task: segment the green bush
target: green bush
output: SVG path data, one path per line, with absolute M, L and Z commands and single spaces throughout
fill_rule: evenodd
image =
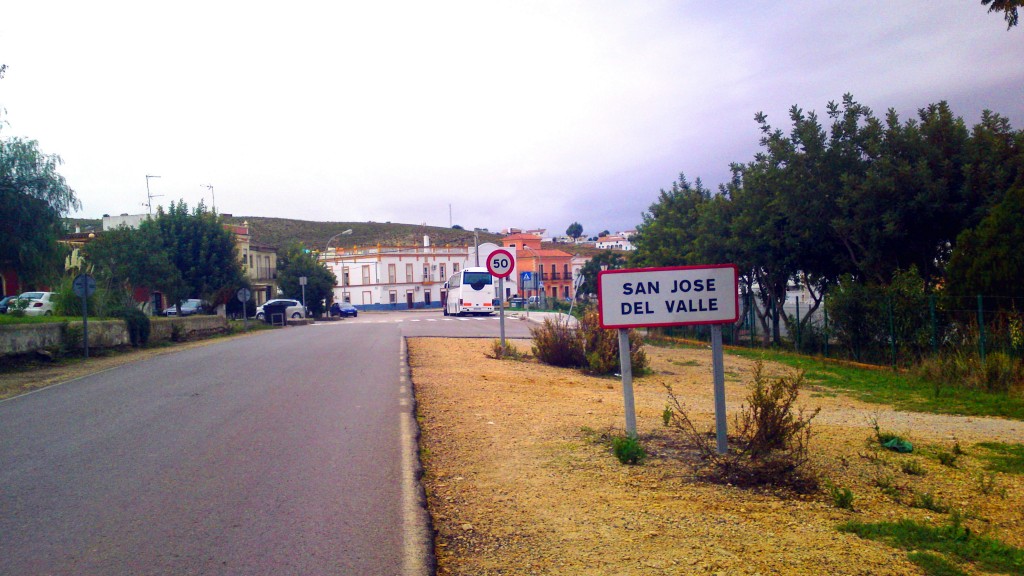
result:
M 572 327 L 567 320 L 561 319 L 553 320 L 547 317 L 542 325 L 529 328 L 533 339 L 532 354 L 542 362 L 553 366 L 578 368 L 584 366 L 585 359 L 582 343 L 579 337 L 577 330 Z
M 646 451 L 637 438 L 630 436 L 613 438 L 612 443 L 613 452 L 621 463 L 635 465 L 640 464 L 646 459 L 647 455 Z
M 579 320 L 579 327 L 582 337 L 586 360 L 586 367 L 592 373 L 601 375 L 617 373 L 620 367 L 620 356 L 618 330 L 601 328 L 599 312 L 596 307 L 589 307 L 581 316 Z M 631 369 L 634 374 L 643 374 L 648 368 L 648 362 L 641 338 L 631 329 L 628 333 L 628 339 L 630 346 Z
M 827 486 L 830 497 L 835 507 L 852 511 L 854 509 L 853 504 L 855 498 L 853 493 L 849 488 L 836 486 L 830 483 Z
M 507 342 L 503 347 L 499 339 L 494 339 L 492 343 L 491 358 L 500 359 L 522 360 L 522 354 L 512 343 Z
M 722 455 L 718 454 L 714 431 L 702 432 L 695 427 L 686 410 L 668 386 L 668 402 L 662 417 L 698 450 L 703 460 L 711 465 L 714 479 L 742 486 L 770 485 L 787 488 L 802 493 L 810 493 L 818 489 L 817 473 L 810 467 L 809 444 L 811 436 L 811 422 L 818 413 L 818 409 L 808 414 L 795 409 L 795 402 L 804 380 L 802 373 L 770 379 L 764 374 L 762 361 L 758 361 L 755 366 L 750 392 L 736 419 L 737 438 L 731 439 L 729 453 Z
M 62 354 L 72 354 L 83 348 L 84 338 L 84 330 L 81 323 L 73 325 L 63 321 L 62 326 L 61 350 Z
M 122 318 L 126 325 L 129 335 L 130 342 L 133 347 L 138 347 L 145 346 L 148 342 L 151 329 L 150 318 L 136 308 L 132 307 L 114 311 L 110 316 Z
M 901 470 L 906 474 L 916 476 L 924 476 L 926 472 L 921 464 L 916 460 L 911 459 L 904 461 L 901 465 Z

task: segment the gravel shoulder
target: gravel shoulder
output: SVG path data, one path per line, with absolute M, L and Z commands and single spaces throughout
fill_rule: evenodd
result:
M 914 494 L 926 493 L 967 514 L 970 529 L 1024 547 L 1024 483 L 1019 476 L 999 474 L 995 478 L 1002 493 L 982 494 L 978 481 L 985 473 L 981 441 L 1024 442 L 1024 426 L 1020 421 L 900 412 L 828 392 L 808 390 L 799 403 L 809 409 L 821 408 L 811 446 L 814 466 L 824 478 L 855 492 L 854 511 L 837 509 L 825 493 L 790 498 L 768 490 L 748 490 L 701 481 L 694 472 L 693 461 L 678 450 L 678 440 L 660 422 L 668 383 L 702 428 L 714 424 L 710 350 L 647 348 L 654 374 L 634 380 L 639 434 L 651 456 L 643 466 L 621 466 L 605 441 L 625 428 L 619 379 L 592 377 L 534 362 L 489 359 L 491 340 L 411 339 L 408 356 L 416 395 L 428 506 L 434 523 L 439 574 L 921 574 L 904 551 L 835 530 L 836 525 L 849 520 L 876 522 L 905 518 L 940 523 L 948 516 L 908 506 Z M 727 354 L 725 367 L 729 421 L 742 404 L 753 363 Z M 897 432 L 915 443 L 915 453 L 901 456 L 868 444 L 873 417 L 883 429 Z M 968 452 L 952 468 L 939 464 L 936 452 L 951 449 L 956 441 Z M 879 480 L 887 478 L 899 489 L 899 501 L 878 489 Z M 901 472 L 903 462 L 918 461 L 926 475 L 912 476 Z M 516 341 L 519 350 L 529 351 L 529 341 Z

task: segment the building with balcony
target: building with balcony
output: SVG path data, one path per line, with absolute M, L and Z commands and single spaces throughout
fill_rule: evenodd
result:
M 448 277 L 469 265 L 469 246 L 432 246 L 425 235 L 423 245 L 383 245 L 330 248 L 319 256 L 320 261 L 335 274 L 339 282 L 334 288 L 334 300 L 348 302 L 361 309 L 401 309 L 440 308 L 442 301 L 443 286 Z
M 502 239 L 502 245 L 507 248 L 515 249 L 517 254 L 517 273 L 516 282 L 518 294 L 525 297 L 542 295 L 554 299 L 569 299 L 575 296 L 573 285 L 573 269 L 583 264 L 574 263 L 572 255 L 561 250 L 541 248 L 541 235 L 521 233 L 507 236 Z
M 262 244 L 252 241 L 251 232 L 247 221 L 239 225 L 223 224 L 224 228 L 233 234 L 237 253 L 241 264 L 243 273 L 250 282 L 253 300 L 256 306 L 260 306 L 267 301 L 276 297 L 277 256 L 275 247 Z

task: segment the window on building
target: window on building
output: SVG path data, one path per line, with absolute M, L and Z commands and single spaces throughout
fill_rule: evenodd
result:
M 440 280 L 443 281 L 447 280 L 446 268 L 446 264 L 442 263 L 439 268 L 440 272 Z
M 405 269 L 405 282 L 414 282 L 413 269 L 413 263 L 407 263 Z
M 349 267 L 345 266 L 342 269 L 342 286 L 349 286 Z
M 569 266 L 566 262 L 566 264 L 563 264 L 563 274 L 565 279 L 570 279 Z
M 431 294 L 430 290 L 425 290 L 424 293 L 424 304 L 428 307 L 431 303 Z
M 389 301 L 392 305 L 397 303 L 397 292 L 396 290 L 393 290 L 389 291 Z
M 458 273 L 460 268 L 458 263 L 453 263 L 453 274 Z
M 556 265 L 551 263 L 550 267 L 551 279 L 556 280 L 554 279 L 558 279 L 556 271 Z
M 362 284 L 366 285 L 370 284 L 370 265 L 362 265 Z
M 351 303 L 351 294 L 348 292 L 343 292 L 342 297 L 343 302 L 347 303 Z
M 423 281 L 425 282 L 431 280 L 430 269 L 430 268 L 429 264 L 424 264 L 423 267 Z
M 396 264 L 388 264 L 388 283 L 393 284 L 397 283 Z

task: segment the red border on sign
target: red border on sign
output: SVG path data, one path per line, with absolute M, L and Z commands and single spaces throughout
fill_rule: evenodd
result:
M 487 268 L 490 274 L 493 276 L 501 278 L 507 278 L 515 270 L 515 258 L 508 250 L 502 249 L 497 249 L 490 253 L 487 258 Z M 499 253 L 507 255 L 511 264 L 508 272 L 504 274 L 499 274 L 495 273 L 491 265 L 491 260 L 494 255 Z
M 738 282 L 739 278 L 738 267 L 734 264 L 715 264 L 711 265 L 696 265 L 660 267 L 606 270 L 599 272 L 597 281 L 598 293 L 598 306 L 600 325 L 606 329 L 624 329 L 644 327 L 659 327 L 701 325 L 724 324 L 735 323 L 739 317 L 739 299 Z M 618 324 L 606 327 L 604 320 L 603 308 L 601 304 L 602 298 L 602 284 L 600 278 L 606 274 L 615 274 L 662 271 L 706 269 L 720 269 L 722 268 L 732 268 L 734 272 L 734 292 L 736 300 L 736 314 L 731 320 L 711 321 L 653 323 L 633 324 Z

